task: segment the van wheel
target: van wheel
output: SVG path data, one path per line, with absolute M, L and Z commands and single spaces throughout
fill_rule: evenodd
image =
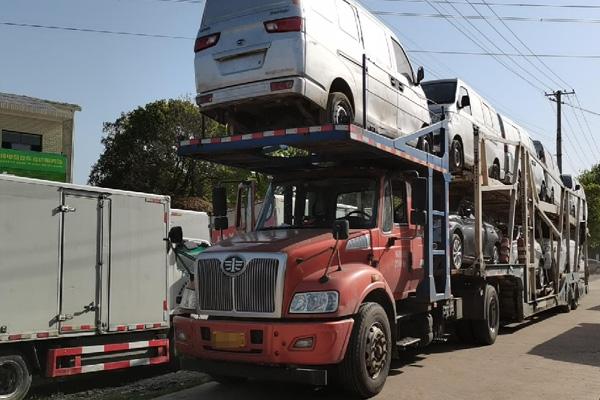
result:
M 456 172 L 461 172 L 464 168 L 464 152 L 462 144 L 458 139 L 454 139 L 452 142 L 449 157 L 450 155 L 450 162 L 452 170 Z
M 495 160 L 491 168 L 491 170 L 489 176 L 491 178 L 496 180 L 500 180 L 500 165 L 498 160 Z
M 485 306 L 486 315 L 484 320 L 473 320 L 472 322 L 473 332 L 476 342 L 481 345 L 491 345 L 495 343 L 499 331 L 500 319 L 499 298 L 496 290 L 493 286 L 487 285 L 485 289 L 484 308 Z
M 25 360 L 21 355 L 11 354 L 0 355 L 0 399 L 9 400 L 21 400 L 25 398 L 30 388 L 32 381 L 32 376 L 29 368 Z
M 392 338 L 390 324 L 385 310 L 378 303 L 364 303 L 360 308 L 356 316 L 352 333 L 344 359 L 339 367 L 340 376 L 342 385 L 353 394 L 366 399 L 374 396 L 382 390 L 390 370 L 392 354 Z
M 346 95 L 340 92 L 334 92 L 329 95 L 326 116 L 326 123 L 337 124 L 352 124 L 354 121 L 354 112 L 351 103 Z
M 417 145 L 417 149 L 429 154 L 432 154 L 433 148 L 430 137 L 426 136 L 419 139 Z
M 546 201 L 547 197 L 547 188 L 545 182 L 542 182 L 540 191 L 539 196 L 541 201 Z

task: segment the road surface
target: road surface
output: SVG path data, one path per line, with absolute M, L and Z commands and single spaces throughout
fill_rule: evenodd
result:
M 434 345 L 424 354 L 404 354 L 402 360 L 393 362 L 390 376 L 383 391 L 376 399 L 381 400 L 442 400 L 467 399 L 490 400 L 546 400 L 551 399 L 600 400 L 600 279 L 590 283 L 591 293 L 583 299 L 579 309 L 566 314 L 549 313 L 517 329 L 503 329 L 495 345 L 490 347 L 468 348 L 453 342 Z M 236 399 L 253 400 L 275 400 L 347 399 L 332 389 L 316 390 L 308 387 L 260 382 L 251 382 L 234 386 L 225 386 L 212 382 L 197 387 L 160 397 L 157 400 L 232 400 Z

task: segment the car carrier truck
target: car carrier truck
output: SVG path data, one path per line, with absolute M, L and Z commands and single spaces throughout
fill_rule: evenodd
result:
M 0 294 L 0 399 L 19 400 L 26 396 L 34 376 L 44 378 L 60 378 L 95 372 L 120 370 L 132 367 L 167 364 L 171 359 L 171 319 L 189 279 L 184 265 L 178 265 L 178 260 L 187 253 L 199 254 L 206 246 L 199 249 L 185 247 L 181 231 L 178 238 L 169 229 L 171 209 L 169 197 L 66 184 L 0 175 Z M 211 238 L 207 226 L 187 230 L 199 241 L 206 242 Z M 175 217 L 184 230 L 187 223 Z M 173 210 L 178 215 L 184 211 Z
M 455 330 L 461 340 L 482 345 L 494 344 L 501 323 L 517 323 L 554 306 L 566 311 L 574 307 L 587 290 L 585 261 L 568 263 L 562 270 L 554 259 L 546 270 L 534 260 L 535 241 L 544 238 L 558 247 L 552 254 L 574 251 L 579 253 L 565 259 L 586 260 L 586 223 L 579 218 L 586 204 L 571 190 L 562 190 L 560 207 L 539 200 L 530 172 L 530 154 L 525 146 L 489 136 L 477 126 L 474 135 L 475 163 L 472 176 L 451 176 L 446 145 L 447 121 L 443 120 L 408 136 L 393 140 L 353 125 L 325 126 L 280 130 L 217 138 L 194 139 L 181 143 L 179 154 L 265 174 L 273 177 L 252 229 L 223 241 L 200 255 L 196 267 L 197 313 L 209 318 L 179 317 L 174 318 L 176 350 L 186 368 L 207 372 L 223 383 L 248 378 L 302 382 L 322 386 L 336 381 L 353 394 L 364 399 L 380 392 L 389 373 L 391 360 L 397 351 L 413 346 L 425 346 Z M 460 268 L 450 268 L 449 205 L 457 196 L 470 196 L 474 205 L 476 262 Z M 523 232 L 518 239 L 508 233 L 502 244 L 510 250 L 517 239 L 518 254 L 509 250 L 508 263 L 487 264 L 482 253 L 483 214 L 506 226 L 508 232 Z M 516 147 L 514 171 L 519 171 L 508 185 L 487 177 L 485 140 L 496 140 Z M 225 194 L 217 187 L 214 194 L 215 228 L 227 228 Z M 411 146 L 423 139 L 437 144 L 434 155 Z M 569 214 L 569 200 L 577 198 L 576 217 Z M 577 246 L 561 246 L 564 241 L 575 241 Z

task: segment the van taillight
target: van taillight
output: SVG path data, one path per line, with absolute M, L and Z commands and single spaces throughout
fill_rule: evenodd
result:
M 220 33 L 215 33 L 217 34 L 213 34 L 206 36 L 200 37 L 196 39 L 194 48 L 194 52 L 197 53 L 208 48 L 215 46 L 218 42 L 220 37 Z
M 272 33 L 295 32 L 301 31 L 303 27 L 303 17 L 292 17 L 288 18 L 270 21 L 264 23 L 267 32 Z

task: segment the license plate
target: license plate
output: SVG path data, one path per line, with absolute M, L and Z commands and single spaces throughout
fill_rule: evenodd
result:
M 244 348 L 246 345 L 246 339 L 244 333 L 236 332 L 221 332 L 215 331 L 212 335 L 212 347 L 216 349 L 231 350 Z

